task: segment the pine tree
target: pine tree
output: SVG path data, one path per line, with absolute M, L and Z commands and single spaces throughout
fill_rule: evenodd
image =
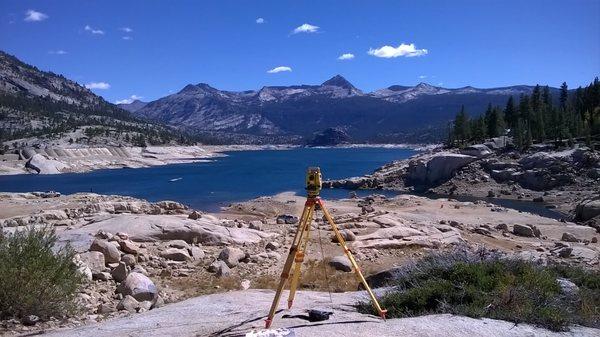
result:
M 515 107 L 515 105 L 513 96 L 509 96 L 506 106 L 504 110 L 504 117 L 508 128 L 513 129 L 517 126 L 518 118 L 518 113 Z
M 469 133 L 469 119 L 467 114 L 463 105 L 460 110 L 455 119 L 454 124 L 453 132 L 455 140 L 459 141 L 460 146 L 463 146 L 470 136 Z
M 553 107 L 552 98 L 549 87 L 545 86 L 542 93 L 543 109 L 544 130 L 545 130 L 546 137 L 556 138 L 556 124 L 557 122 Z
M 544 103 L 541 90 L 539 85 L 536 85 L 533 91 L 530 99 L 531 115 L 530 125 L 531 133 L 532 138 L 541 141 L 545 140 L 546 137 L 544 121 Z
M 566 106 L 568 98 L 568 87 L 566 82 L 563 82 L 563 83 L 560 88 L 560 100 L 559 98 L 560 106 L 561 108 L 566 109 Z

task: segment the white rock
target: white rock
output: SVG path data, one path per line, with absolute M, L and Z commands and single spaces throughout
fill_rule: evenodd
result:
M 153 300 L 157 293 L 156 287 L 152 281 L 147 277 L 140 273 L 135 272 L 131 272 L 118 288 L 119 292 L 124 295 L 130 295 L 134 297 L 137 301 Z

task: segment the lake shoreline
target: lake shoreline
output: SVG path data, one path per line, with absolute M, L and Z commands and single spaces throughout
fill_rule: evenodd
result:
M 118 169 L 127 168 L 132 169 L 168 165 L 208 161 L 225 156 L 227 152 L 271 150 L 286 150 L 298 148 L 303 148 L 307 146 L 284 144 L 278 145 L 271 144 L 267 145 L 209 145 L 175 146 L 125 147 L 97 146 L 92 147 L 84 146 L 76 146 L 65 148 L 32 148 L 19 150 L 14 153 L 0 155 L 0 176 L 13 175 L 83 173 L 104 169 Z M 401 149 L 413 149 L 417 151 L 423 151 L 440 145 L 408 144 L 342 144 L 335 146 L 328 146 L 310 147 L 319 149 L 338 148 L 378 148 Z

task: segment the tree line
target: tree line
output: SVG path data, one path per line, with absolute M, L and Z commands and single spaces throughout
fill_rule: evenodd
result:
M 553 97 L 549 87 L 536 85 L 530 95 L 522 94 L 517 100 L 514 96 L 509 97 L 504 107 L 488 105 L 486 111 L 478 117 L 470 118 L 467 112 L 463 106 L 457 114 L 451 126 L 447 143 L 451 147 L 463 147 L 470 144 L 481 142 L 486 139 L 505 135 L 513 138 L 513 143 L 518 149 L 523 150 L 529 148 L 532 144 L 549 141 L 574 143 L 577 139 L 583 139 L 590 145 L 593 139 L 600 136 L 600 82 L 597 77 L 588 86 L 569 91 L 566 81 L 561 86 L 557 98 Z

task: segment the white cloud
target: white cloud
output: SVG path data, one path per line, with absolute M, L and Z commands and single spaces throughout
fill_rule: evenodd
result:
M 105 82 L 93 82 L 85 84 L 85 87 L 89 89 L 94 89 L 105 90 L 110 89 L 110 84 Z
M 338 60 L 350 60 L 354 58 L 355 56 L 354 54 L 350 53 L 346 53 L 342 54 L 342 55 L 338 57 Z
M 121 27 L 120 30 L 126 33 L 130 33 L 133 32 L 133 29 L 129 27 Z
M 58 55 L 64 55 L 68 53 L 64 50 L 60 49 L 61 50 L 52 50 L 48 52 L 49 54 Z
M 26 11 L 24 21 L 31 22 L 37 22 L 42 21 L 48 18 L 48 15 L 45 14 L 34 10 L 29 9 L 31 10 Z
M 417 77 L 420 79 L 424 79 L 428 77 L 425 75 L 421 75 Z
M 317 32 L 320 27 L 306 23 L 305 23 L 298 27 L 293 30 L 293 34 L 302 33 L 313 33 Z
M 262 24 L 266 22 L 264 18 L 260 17 L 256 19 L 256 23 L 258 24 Z
M 273 73 L 286 72 L 290 72 L 293 70 L 290 67 L 286 66 L 279 66 L 267 71 L 267 73 Z
M 367 54 L 377 57 L 386 58 L 407 57 L 411 57 L 422 56 L 428 54 L 428 49 L 417 49 L 413 43 L 407 44 L 402 43 L 398 47 L 394 47 L 387 45 L 376 49 L 370 48 Z
M 105 34 L 103 30 L 97 29 L 95 29 L 88 25 L 87 24 L 84 28 L 85 31 L 88 31 L 92 33 L 92 34 L 103 35 Z
M 132 40 L 134 39 L 130 36 L 123 36 L 122 39 L 125 40 Z
M 140 100 L 144 97 L 138 96 L 134 94 L 135 95 L 132 95 L 128 98 L 120 100 L 115 101 L 115 104 L 130 104 L 134 101 L 136 100 Z

